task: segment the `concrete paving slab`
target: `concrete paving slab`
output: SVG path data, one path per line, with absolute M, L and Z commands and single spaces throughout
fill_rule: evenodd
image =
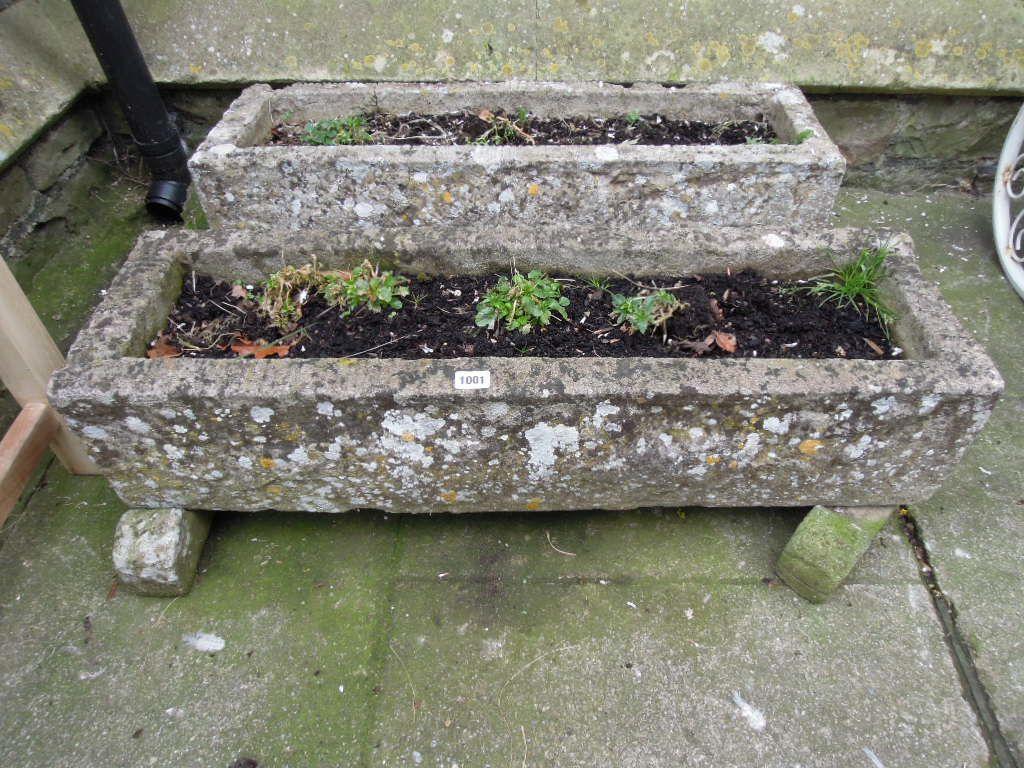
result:
M 839 218 L 846 224 L 876 222 L 909 230 L 914 237 L 924 273 L 935 280 L 961 320 L 992 356 L 1006 381 L 1006 390 L 989 423 L 953 475 L 930 501 L 913 507 L 939 583 L 956 608 L 958 626 L 971 647 L 974 660 L 1004 734 L 1020 762 L 1024 750 L 1024 478 L 1024 358 L 1020 351 L 1020 340 L 1024 335 L 1024 306 L 1002 276 L 991 241 L 991 198 L 973 199 L 960 195 L 889 197 L 850 190 L 844 193 Z
M 390 659 L 381 694 L 370 765 L 477 766 L 793 766 L 985 766 L 988 755 L 970 709 L 963 698 L 925 590 L 918 584 L 852 587 L 827 607 L 810 606 L 787 590 L 758 585 L 642 584 L 619 583 L 551 586 L 466 579 L 443 584 L 401 579 L 395 593 Z
M 86 85 L 100 77 L 100 68 L 91 51 L 70 4 L 52 0 L 19 0 L 0 13 L 0 168 L 12 159 L 73 103 Z
M 101 479 L 74 479 L 54 467 L 45 484 L 6 528 L 0 556 L 0 628 L 6 647 L 0 658 L 0 764 L 26 766 L 230 765 L 240 757 L 251 757 L 264 766 L 356 765 L 361 762 L 373 688 L 387 622 L 386 597 L 395 546 L 395 526 L 389 522 L 361 515 L 338 517 L 259 515 L 222 516 L 216 521 L 205 556 L 214 563 L 186 599 L 153 599 L 112 592 L 111 541 L 121 507 Z

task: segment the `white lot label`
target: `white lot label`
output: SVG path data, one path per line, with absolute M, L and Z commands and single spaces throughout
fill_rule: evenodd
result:
M 453 385 L 455 389 L 465 390 L 482 389 L 486 389 L 490 387 L 490 370 L 479 370 L 477 371 L 456 371 L 453 378 Z

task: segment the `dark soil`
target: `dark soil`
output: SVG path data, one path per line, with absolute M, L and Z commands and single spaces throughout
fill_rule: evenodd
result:
M 425 277 L 413 280 L 404 307 L 392 315 L 364 310 L 346 319 L 315 294 L 305 304 L 299 333 L 291 336 L 269 322 L 249 299 L 232 297 L 233 286 L 202 275 L 186 276 L 181 295 L 170 316 L 160 347 L 165 355 L 176 347 L 187 357 L 235 357 L 234 343 L 291 344 L 286 356 L 304 358 L 360 356 L 386 358 L 446 358 L 476 356 L 521 357 L 686 357 L 847 358 L 875 359 L 898 356 L 879 323 L 853 309 L 824 305 L 806 292 L 789 290 L 796 284 L 770 280 L 748 271 L 739 273 L 637 281 L 669 289 L 688 306 L 669 320 L 667 341 L 659 331 L 645 335 L 627 333 L 610 320 L 611 292 L 637 293 L 638 287 L 626 279 L 611 280 L 607 291 L 596 289 L 580 279 L 564 279 L 562 293 L 570 299 L 567 322 L 556 318 L 550 326 L 526 334 L 478 328 L 474 323 L 475 304 L 496 281 L 495 277 Z M 712 342 L 709 349 L 700 349 L 715 332 L 735 335 L 736 351 L 729 352 Z
M 530 115 L 516 124 L 520 130 L 508 129 L 496 140 L 492 129 L 504 127 L 517 120 L 517 116 L 497 110 L 488 120 L 466 111 L 434 115 L 411 114 L 397 115 L 379 112 L 363 114 L 371 144 L 426 145 L 455 145 L 479 143 L 483 136 L 483 143 L 517 145 L 596 145 L 629 143 L 647 145 L 735 145 L 755 141 L 767 143 L 777 138 L 767 119 L 710 123 L 694 120 L 672 120 L 657 114 L 626 116 L 606 119 L 589 117 L 563 118 L 540 118 Z M 301 145 L 306 124 L 283 122 L 273 126 L 270 144 Z

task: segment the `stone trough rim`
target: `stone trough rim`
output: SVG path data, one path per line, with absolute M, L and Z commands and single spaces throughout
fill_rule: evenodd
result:
M 469 83 L 336 82 L 330 83 L 297 83 L 278 90 L 263 82 L 246 88 L 194 153 L 189 164 L 200 170 L 216 157 L 243 152 L 284 160 L 295 154 L 361 161 L 371 160 L 433 163 L 471 160 L 488 164 L 508 165 L 597 160 L 602 150 L 614 149 L 619 155 L 615 162 L 676 161 L 690 162 L 701 159 L 730 159 L 738 164 L 771 161 L 807 166 L 845 169 L 845 158 L 821 125 L 799 87 L 778 83 L 741 83 L 737 81 L 721 81 L 676 87 L 652 83 L 617 84 L 594 81 L 554 82 L 548 81 L 490 81 Z M 619 90 L 625 97 L 669 93 L 678 98 L 705 95 L 737 99 L 741 97 L 764 100 L 766 110 L 771 107 L 800 122 L 796 130 L 811 129 L 814 135 L 800 143 L 720 145 L 652 145 L 640 144 L 479 146 L 457 145 L 430 146 L 358 145 L 349 146 L 269 145 L 251 138 L 252 129 L 274 98 L 295 96 L 301 98 L 332 92 L 348 93 L 365 90 L 369 94 L 393 92 L 403 94 L 434 92 L 448 96 L 471 95 L 490 90 L 511 95 L 598 94 L 604 96 Z
M 999 395 L 1005 385 L 993 362 L 962 328 L 935 287 L 923 279 L 915 260 L 911 238 L 901 233 L 888 238 L 893 260 L 890 272 L 907 303 L 916 305 L 913 319 L 928 348 L 928 356 L 905 359 L 864 360 L 797 358 L 716 358 L 472 357 L 437 359 L 365 358 L 222 359 L 171 358 L 152 360 L 142 357 L 138 327 L 147 302 L 158 301 L 168 308 L 177 295 L 145 298 L 146 288 L 161 284 L 191 251 L 224 246 L 219 233 L 156 231 L 143 236 L 125 263 L 141 268 L 132 274 L 122 270 L 70 350 L 66 365 L 51 379 L 50 396 L 56 402 L 75 400 L 83 388 L 115 398 L 139 399 L 137 384 L 146 383 L 146 401 L 159 402 L 175 390 L 164 387 L 164 373 L 172 368 L 193 373 L 194 388 L 216 397 L 223 394 L 225 379 L 241 391 L 252 387 L 272 393 L 277 385 L 288 391 L 298 370 L 317 382 L 315 390 L 331 397 L 391 397 L 404 403 L 447 396 L 453 400 L 544 400 L 552 402 L 582 394 L 622 398 L 645 397 L 648 401 L 691 395 L 767 394 L 796 397 L 812 386 L 820 394 L 900 392 L 909 388 L 943 394 Z M 485 390 L 459 391 L 452 389 L 451 378 L 456 370 L 491 370 L 492 386 Z M 252 235 L 252 240 L 283 249 L 310 239 L 308 235 Z M 840 242 L 862 240 L 869 231 L 846 229 L 831 233 Z M 580 376 L 567 378 L 566 371 L 578 372 Z M 124 354 L 134 345 L 138 355 Z M 592 382 L 605 382 L 597 390 Z

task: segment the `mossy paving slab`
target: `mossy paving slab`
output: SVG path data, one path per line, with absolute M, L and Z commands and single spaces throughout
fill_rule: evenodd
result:
M 227 766 L 240 756 L 251 756 L 264 765 L 351 765 L 359 762 L 386 621 L 386 593 L 395 550 L 395 527 L 387 521 L 360 515 L 338 517 L 262 515 L 220 516 L 204 557 L 212 561 L 187 599 L 144 599 L 120 591 L 111 597 L 110 547 L 115 523 L 122 509 L 101 479 L 75 479 L 54 468 L 47 481 L 5 531 L 0 558 L 0 629 L 8 644 L 0 662 L 3 716 L 0 720 L 0 764 L 82 766 L 194 765 Z M 223 639 L 223 651 L 204 654 L 183 639 L 200 631 Z
M 989 423 L 951 477 L 930 501 L 913 507 L 941 587 L 956 605 L 958 626 L 972 648 L 976 665 L 1004 734 L 1020 757 L 1024 752 L 1024 571 L 1024 464 L 1024 429 L 1024 359 L 1019 346 L 1024 332 L 1024 306 L 1001 274 L 991 241 L 991 199 L 949 195 L 893 197 L 853 191 L 845 192 L 839 217 L 847 224 L 879 223 L 908 230 L 913 235 L 925 274 L 935 279 L 956 313 L 996 362 L 1006 382 L 1006 390 Z
M 574 585 L 492 584 L 474 580 L 440 583 L 401 580 L 394 599 L 391 655 L 382 687 L 370 766 L 628 766 L 873 765 L 865 749 L 889 766 L 986 765 L 988 752 L 964 698 L 922 585 L 853 586 L 827 606 L 812 606 L 781 587 L 721 584 Z
M 928 503 L 913 508 L 941 587 L 957 608 L 957 623 L 972 652 L 981 679 L 987 691 L 1003 734 L 1020 755 L 1024 755 L 1024 566 L 1024 471 L 1019 458 L 1024 452 L 1021 426 L 1024 422 L 1024 402 L 1018 397 L 1014 403 L 1004 400 L 990 424 L 949 481 Z
M 975 3 L 848 0 L 839 11 L 825 0 L 774 0 L 762 3 L 694 1 L 686 3 L 611 2 L 607 0 L 550 0 L 480 3 L 460 2 L 288 3 L 133 0 L 125 9 L 158 82 L 201 85 L 266 81 L 341 80 L 579 79 L 677 81 L 734 79 L 795 82 L 807 86 L 898 92 L 913 90 L 1020 91 L 1024 85 L 1019 29 L 1024 12 L 1019 3 L 990 0 Z M 7 8 L 0 24 L 0 89 L 5 93 L 0 115 L 0 164 L 13 155 L 101 74 L 69 4 L 56 0 L 21 0 Z
M 578 511 L 574 512 L 411 517 L 403 521 L 403 556 L 399 566 L 402 577 L 453 578 L 531 582 L 628 581 L 649 580 L 756 583 L 773 577 L 775 561 L 807 510 L 801 509 L 681 509 L 668 508 L 627 511 Z M 905 583 L 918 581 L 912 554 L 893 521 L 878 538 L 848 580 L 857 583 Z

